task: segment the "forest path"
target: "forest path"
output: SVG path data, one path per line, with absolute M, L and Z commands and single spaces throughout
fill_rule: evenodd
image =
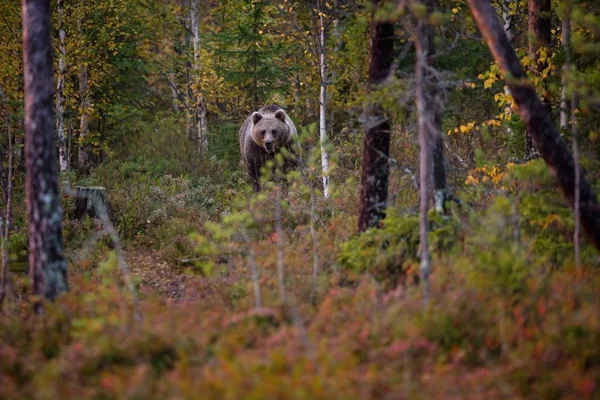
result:
M 185 273 L 183 268 L 172 265 L 156 250 L 148 249 L 133 248 L 126 251 L 126 260 L 132 274 L 137 277 L 141 278 L 140 291 L 143 293 L 150 293 L 154 292 L 174 301 L 179 301 L 186 298 L 186 289 L 191 282 L 199 278 Z

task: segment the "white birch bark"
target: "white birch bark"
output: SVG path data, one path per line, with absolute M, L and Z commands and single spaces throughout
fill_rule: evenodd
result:
M 329 199 L 331 195 L 329 188 L 329 157 L 326 148 L 327 138 L 326 115 L 326 89 L 327 79 L 326 56 L 325 27 L 321 3 L 321 0 L 318 1 L 319 23 L 319 49 L 320 85 L 319 108 L 319 124 L 320 142 L 321 158 L 323 189 L 323 194 L 325 199 Z
M 59 52 L 58 71 L 56 91 L 56 117 L 57 133 L 59 156 L 59 167 L 61 172 L 68 170 L 68 155 L 65 131 L 64 117 L 65 99 L 65 93 L 64 88 L 65 84 L 66 62 L 66 48 L 65 43 L 66 35 L 64 25 L 64 11 L 63 0 L 57 0 L 58 25 L 59 35 Z
M 198 145 L 200 151 L 206 151 L 208 148 L 207 133 L 206 110 L 204 100 L 199 88 L 197 87 L 194 95 L 195 105 L 194 103 L 196 129 Z M 197 85 L 199 83 L 201 67 L 200 51 L 200 47 L 198 0 L 191 0 L 190 13 L 191 26 L 194 62 L 194 79 Z

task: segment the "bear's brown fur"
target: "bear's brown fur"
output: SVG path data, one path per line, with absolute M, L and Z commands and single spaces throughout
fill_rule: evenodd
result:
M 260 171 L 267 161 L 273 160 L 275 156 L 281 149 L 286 148 L 293 157 L 287 157 L 284 167 L 286 169 L 297 166 L 296 153 L 293 147 L 297 137 L 297 131 L 294 124 L 284 110 L 275 105 L 270 105 L 262 108 L 257 112 L 253 112 L 246 120 L 239 130 L 239 135 L 241 158 L 241 162 L 246 165 L 255 191 L 260 191 Z

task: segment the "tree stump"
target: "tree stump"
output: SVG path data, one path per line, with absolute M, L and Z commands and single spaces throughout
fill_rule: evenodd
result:
M 93 218 L 98 218 L 102 219 L 104 213 L 107 213 L 106 192 L 105 188 L 97 186 L 87 187 L 77 186 L 75 194 L 76 197 L 75 202 L 75 218 L 79 219 L 86 214 Z

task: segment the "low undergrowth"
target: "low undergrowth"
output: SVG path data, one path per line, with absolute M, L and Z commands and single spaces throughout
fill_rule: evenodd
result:
M 357 182 L 350 173 L 337 172 L 333 199 L 324 202 L 317 189 L 313 204 L 305 176 L 291 179 L 283 192 L 282 219 L 284 247 L 283 262 L 288 302 L 280 305 L 275 205 L 277 188 L 268 185 L 260 195 L 250 194 L 241 172 L 232 172 L 214 159 L 197 160 L 198 171 L 183 169 L 179 161 L 152 163 L 144 146 L 129 162 L 106 162 L 82 183 L 106 186 L 111 212 L 127 251 L 151 248 L 172 268 L 188 278 L 183 293 L 176 301 L 152 291 L 138 290 L 133 295 L 125 287 L 112 244 L 107 238 L 91 244 L 91 251 L 81 252 L 100 228 L 97 221 L 68 219 L 65 224 L 71 291 L 53 304 L 46 304 L 44 315 L 32 315 L 27 287 L 20 287 L 21 299 L 6 303 L 0 324 L 0 398 L 160 399 L 171 398 L 227 399 L 554 398 L 596 398 L 600 381 L 600 272 L 597 253 L 584 242 L 581 269 L 573 265 L 573 217 L 539 162 L 504 168 L 479 168 L 469 172 L 465 185 L 455 191 L 461 202 L 446 216 L 430 213 L 430 249 L 432 254 L 431 299 L 425 307 L 418 282 L 418 218 L 414 212 L 416 197 L 411 183 L 397 179 L 394 188 L 406 203 L 390 209 L 382 228 L 355 235 Z M 250 266 L 253 259 L 257 268 L 262 305 L 257 308 Z M 9 245 L 22 249 L 17 235 Z M 316 248 L 310 226 L 315 224 Z M 151 263 L 135 270 L 153 269 Z M 67 216 L 73 205 L 66 200 Z M 141 278 L 133 277 L 137 289 Z

